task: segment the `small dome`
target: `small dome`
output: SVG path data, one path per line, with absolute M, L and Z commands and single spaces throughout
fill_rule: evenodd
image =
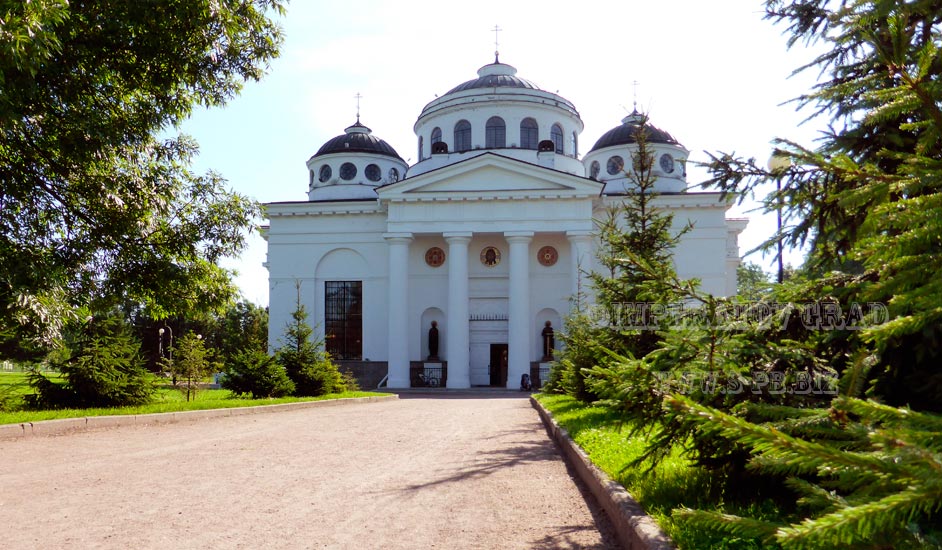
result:
M 339 153 L 370 153 L 388 156 L 402 160 L 396 151 L 385 141 L 372 135 L 370 129 L 358 121 L 345 129 L 345 134 L 335 137 L 326 142 L 311 158 L 315 158 L 323 155 Z
M 636 135 L 641 127 L 645 116 L 635 111 L 632 114 L 622 119 L 622 124 L 610 130 L 601 136 L 589 152 L 613 146 L 636 143 Z M 680 143 L 667 132 L 649 124 L 644 124 L 648 143 L 662 143 L 680 145 Z
M 448 91 L 445 95 L 472 89 L 501 87 L 512 88 L 519 88 L 535 90 L 541 90 L 538 86 L 532 82 L 522 78 L 515 76 L 517 71 L 514 67 L 503 63 L 495 62 L 495 63 L 487 65 L 478 70 L 478 78 L 463 83 Z

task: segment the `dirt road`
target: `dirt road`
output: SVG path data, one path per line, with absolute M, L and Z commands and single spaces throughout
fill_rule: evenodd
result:
M 133 426 L 67 435 L 0 441 L 0 519 L 3 548 L 223 548 L 484 549 L 617 548 L 608 519 L 577 486 L 527 400 L 507 393 L 438 396 L 414 395 L 391 401 L 225 418 L 161 426 Z

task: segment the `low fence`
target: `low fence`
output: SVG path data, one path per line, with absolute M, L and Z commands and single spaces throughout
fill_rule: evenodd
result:
M 443 363 L 438 366 L 427 366 L 422 363 L 412 363 L 410 366 L 410 387 L 445 387 L 447 382 L 447 366 Z

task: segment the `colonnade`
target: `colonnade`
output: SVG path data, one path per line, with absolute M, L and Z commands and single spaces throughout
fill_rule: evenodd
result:
M 473 236 L 473 232 L 444 232 L 442 236 L 448 245 L 447 261 L 448 279 L 447 323 L 445 331 L 448 371 L 447 388 L 467 388 L 471 387 L 470 370 L 469 262 L 469 245 Z M 533 231 L 508 231 L 503 234 L 509 246 L 508 369 L 508 387 L 516 387 L 522 374 L 529 373 L 533 338 L 530 328 L 530 299 L 529 246 L 535 235 Z M 389 248 L 388 369 L 388 387 L 393 388 L 409 388 L 409 341 L 408 328 L 412 323 L 409 314 L 409 246 L 413 239 L 413 233 L 388 233 L 384 235 Z M 572 294 L 579 292 L 580 270 L 585 269 L 590 253 L 591 234 L 580 232 L 566 232 L 570 245 Z

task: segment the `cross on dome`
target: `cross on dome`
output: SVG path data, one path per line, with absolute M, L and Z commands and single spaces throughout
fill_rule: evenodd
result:
M 494 28 L 492 29 L 495 34 L 495 64 L 499 62 L 499 32 L 503 30 L 499 26 L 495 24 Z

